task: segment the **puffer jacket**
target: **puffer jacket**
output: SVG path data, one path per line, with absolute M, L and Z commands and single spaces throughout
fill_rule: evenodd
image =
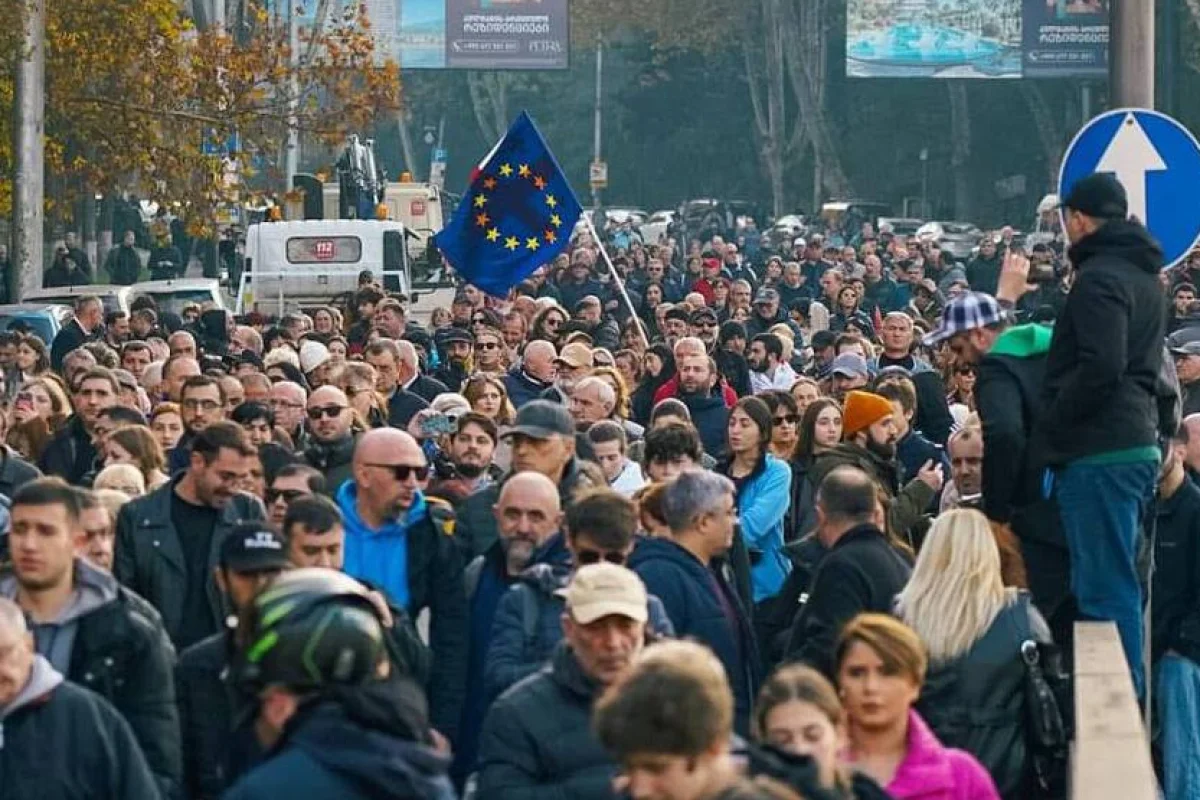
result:
M 616 800 L 611 786 L 618 769 L 591 729 L 591 710 L 602 688 L 586 675 L 568 645 L 560 642 L 548 666 L 506 691 L 493 705 L 484 722 L 480 742 L 477 798 L 485 800 Z
M 708 567 L 676 542 L 666 539 L 651 538 L 642 541 L 631 556 L 629 565 L 642 579 L 648 591 L 662 600 L 678 637 L 693 637 L 711 648 L 724 665 L 735 698 L 737 730 L 741 734 L 748 735 L 750 715 L 761 678 L 761 664 L 750 617 L 733 585 L 724 562 Z M 737 615 L 736 625 L 732 627 L 723 610 L 726 603 Z M 717 590 L 724 595 L 725 604 L 718 597 Z
M 3 745 L 0 749 L 0 795 L 7 800 L 74 800 L 81 797 L 95 797 L 113 800 L 157 800 L 161 795 L 127 722 L 105 699 L 82 687 L 66 681 L 41 657 L 36 655 L 30 677 L 24 689 L 6 706 L 0 706 L 0 728 L 3 732 Z
M 535 673 L 547 663 L 563 636 L 561 618 L 566 604 L 555 592 L 567 586 L 574 571 L 564 546 L 559 553 L 548 553 L 545 561 L 531 566 L 523 571 L 517 583 L 504 594 L 496 612 L 485 668 L 485 685 L 489 697 L 495 697 L 524 678 Z M 670 637 L 674 635 L 674 628 L 661 600 L 651 594 L 648 598 L 648 627 L 653 636 Z
M 893 499 L 888 514 L 888 528 L 896 534 L 910 540 L 927 526 L 923 516 L 935 497 L 934 491 L 920 479 L 913 479 L 901 488 L 898 464 L 894 461 L 885 461 L 865 448 L 851 442 L 843 442 L 836 447 L 817 456 L 809 472 L 810 480 L 814 487 L 819 487 L 824 478 L 834 469 L 841 466 L 853 466 L 865 472 Z
M 885 790 L 896 800 L 999 800 L 999 795 L 992 779 L 976 759 L 964 751 L 946 747 L 940 742 L 915 710 L 909 710 L 906 754 Z
M 306 463 L 322 472 L 325 477 L 325 495 L 333 499 L 342 484 L 353 477 L 352 460 L 358 437 L 348 434 L 344 439 L 329 443 L 320 442 L 313 438 L 308 448 L 302 453 Z
M 1025 705 L 1026 671 L 1019 649 L 1025 640 L 1049 642 L 1049 630 L 1027 594 L 1023 592 L 1002 610 L 984 634 L 968 651 L 952 661 L 931 666 L 916 707 L 936 736 L 945 746 L 959 748 L 975 756 L 992 777 L 1005 800 L 1019 800 L 1031 796 L 1032 789 L 1027 740 Z
M 791 498 L 791 471 L 788 464 L 768 453 L 764 458 L 760 458 L 753 471 L 740 485 L 736 499 L 739 517 L 741 536 L 750 554 L 753 602 L 757 604 L 778 594 L 791 568 L 790 562 L 782 551 L 784 543 L 784 526 Z M 729 464 L 725 463 L 722 473 L 729 474 Z
M 64 676 L 71 681 L 96 693 L 112 704 L 128 723 L 160 788 L 169 795 L 178 788 L 182 773 L 179 727 L 172 674 L 175 653 L 157 612 L 107 573 L 76 557 L 74 571 L 78 599 L 57 622 L 32 625 L 38 650 L 50 658 L 59 658 L 55 643 L 70 641 Z M 19 585 L 13 572 L 0 573 L 0 596 L 15 600 Z

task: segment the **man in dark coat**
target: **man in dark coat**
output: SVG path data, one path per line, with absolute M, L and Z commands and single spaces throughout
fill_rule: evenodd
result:
M 618 770 L 597 739 L 590 726 L 591 706 L 603 691 L 629 669 L 644 645 L 647 614 L 647 592 L 638 576 L 625 567 L 603 562 L 579 568 L 565 591 L 566 607 L 563 619 L 564 638 L 547 667 L 508 690 L 493 705 L 484 723 L 479 750 L 478 795 L 495 800 L 530 800 L 538 798 L 569 797 L 579 800 L 608 800 L 613 797 L 612 782 Z
M 109 252 L 105 262 L 105 268 L 114 284 L 119 285 L 130 285 L 137 282 L 141 268 L 141 260 L 134 246 L 136 238 L 133 230 L 127 230 L 120 245 Z
M 124 505 L 118 515 L 116 529 L 117 541 L 114 574 L 125 585 L 146 599 L 158 610 L 173 642 L 181 650 L 223 628 L 227 611 L 214 575 L 221 543 L 238 522 L 265 519 L 265 511 L 259 499 L 240 492 L 239 487 L 248 479 L 254 450 L 242 429 L 233 422 L 215 422 L 199 432 L 193 442 L 188 469 L 150 494 Z
M 522 351 L 520 364 L 510 369 L 503 379 L 510 400 L 516 410 L 522 408 L 526 403 L 539 397 L 554 385 L 555 363 L 558 354 L 553 344 L 543 340 L 535 340 L 527 343 Z
M 1186 328 L 1170 336 L 1168 340 L 1169 351 L 1173 358 L 1180 385 L 1182 405 L 1181 413 L 1183 417 L 1200 412 L 1200 328 Z
M 384 614 L 363 585 L 332 569 L 301 569 L 285 572 L 255 599 L 243 616 L 248 623 L 231 678 L 261 698 L 262 729 L 269 730 L 275 740 L 267 759 L 241 778 L 223 797 L 227 800 L 323 800 L 328 797 L 349 800 L 451 800 L 455 796 L 448 776 L 449 756 L 435 747 L 420 689 L 411 681 L 388 670 Z
M 36 653 L 22 611 L 9 600 L 0 599 L 0 651 L 5 653 L 5 677 L 12 680 L 0 683 L 0 722 L 5 737 L 0 752 L 0 775 L 4 775 L 4 797 L 54 799 L 66 797 L 70 787 L 86 788 L 88 796 L 110 800 L 141 800 L 160 796 L 159 789 L 127 721 L 105 699 L 86 688 L 65 680 L 46 658 Z
M 1072 584 L 1080 612 L 1085 618 L 1116 623 L 1137 692 L 1143 692 L 1142 644 L 1143 638 L 1142 597 L 1137 564 L 1142 521 L 1152 499 L 1158 470 L 1158 391 L 1164 331 L 1161 249 L 1138 220 L 1129 220 L 1125 189 L 1110 173 L 1098 173 L 1078 181 L 1064 201 L 1065 231 L 1071 244 L 1068 257 L 1077 272 L 1074 284 L 1056 324 L 1046 362 L 1043 392 L 1047 409 L 1044 419 L 1047 461 L 1055 470 L 1055 488 L 1072 562 Z
M 352 464 L 357 438 L 352 432 L 353 411 L 344 392 L 335 386 L 322 386 L 312 392 L 307 401 L 307 412 L 309 416 L 310 442 L 302 454 L 306 463 L 322 472 L 325 478 L 327 496 L 334 497 L 342 484 L 353 477 Z
M 724 665 L 735 700 L 737 731 L 746 736 L 761 674 L 758 651 L 748 611 L 740 598 L 725 560 L 736 532 L 735 493 L 731 480 L 713 472 L 693 471 L 683 473 L 667 486 L 662 499 L 663 512 L 671 527 L 671 537 L 646 539 L 635 551 L 629 563 L 645 583 L 648 591 L 660 598 L 679 637 L 693 637 L 711 648 Z
M 104 316 L 103 304 L 98 297 L 89 295 L 77 299 L 75 303 L 75 312 L 73 318 L 62 327 L 56 335 L 51 347 L 51 367 L 57 371 L 61 370 L 63 359 L 67 354 L 99 336 Z
M 1070 603 L 1070 564 L 1057 506 L 1044 492 L 1045 465 L 1041 438 L 1037 433 L 1044 408 L 1041 398 L 1046 357 L 1053 331 L 1044 325 L 1010 326 L 1011 316 L 1002 305 L 1015 303 L 1016 298 L 997 299 L 973 291 L 953 300 L 944 310 L 941 326 L 924 339 L 930 347 L 946 342 L 960 364 L 974 365 L 978 374 L 974 392 L 982 425 L 983 451 L 981 491 L 982 509 L 991 523 L 1001 553 L 1002 573 L 1012 574 L 1013 567 L 1025 575 L 1036 605 L 1050 624 L 1060 646 L 1068 642 L 1073 626 L 1073 609 Z
M 72 484 L 80 484 L 85 476 L 93 469 L 97 453 L 93 439 L 103 412 L 117 405 L 119 396 L 119 385 L 111 372 L 101 367 L 94 367 L 83 374 L 73 398 L 76 412 L 68 421 L 65 427 L 52 438 L 43 452 L 38 464 L 39 469 L 46 475 L 57 475 Z
M 980 241 L 978 254 L 967 263 L 966 270 L 966 275 L 971 290 L 995 296 L 997 289 L 1003 260 L 1003 256 L 998 251 L 995 235 L 988 234 Z
M 528 471 L 543 474 L 558 487 L 561 507 L 565 508 L 579 489 L 603 484 L 593 480 L 575 454 L 575 429 L 572 417 L 565 407 L 546 400 L 535 400 L 524 405 L 518 413 L 513 426 L 505 435 L 512 438 L 513 446 L 512 466 L 509 476 Z M 486 552 L 498 539 L 497 525 L 493 510 L 507 477 L 470 496 L 458 507 L 455 537 L 466 558 L 472 559 Z
M 916 413 L 913 426 L 936 444 L 943 445 L 947 439 L 953 422 L 949 412 L 945 386 L 940 376 L 929 363 L 914 356 L 912 352 L 915 341 L 914 320 L 904 312 L 892 312 L 885 315 L 880 334 L 884 352 L 870 364 L 871 372 L 876 373 L 890 367 L 902 367 L 911 378 L 917 394 Z
M 58 478 L 45 478 L 27 484 L 13 497 L 12 529 L 8 537 L 12 560 L 11 570 L 0 573 L 0 596 L 18 603 L 29 618 L 36 650 L 53 668 L 77 684 L 97 692 L 114 705 L 129 724 L 161 789 L 170 795 L 178 788 L 181 775 L 179 731 L 171 675 L 174 652 L 157 614 L 105 572 L 76 555 L 76 542 L 82 538 L 80 493 Z
M 889 543 L 882 531 L 884 520 L 878 510 L 875 484 L 871 476 L 853 467 L 839 467 L 829 473 L 819 485 L 817 492 L 818 538 L 828 551 L 819 563 L 809 591 L 808 599 L 796 616 L 785 657 L 786 661 L 804 661 L 833 679 L 836 643 L 843 626 L 858 614 L 867 612 L 890 613 L 895 595 L 906 585 L 912 567 Z
M 364 353 L 365 361 L 376 369 L 377 390 L 388 400 L 388 424 L 404 430 L 415 414 L 428 407 L 428 402 L 418 395 L 401 387 L 400 382 L 400 367 L 401 355 L 399 345 L 394 340 L 384 339 L 369 344 Z

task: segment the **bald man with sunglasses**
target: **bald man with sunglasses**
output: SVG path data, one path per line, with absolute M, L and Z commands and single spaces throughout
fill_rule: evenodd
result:
M 352 465 L 353 477 L 339 488 L 335 499 L 345 521 L 344 572 L 384 591 L 391 602 L 405 609 L 413 620 L 429 611 L 429 642 L 434 656 L 428 692 L 432 726 L 453 741 L 456 737 L 465 689 L 468 649 L 468 617 L 462 558 L 453 538 L 455 516 L 447 502 L 424 494 L 431 468 L 419 444 L 407 433 L 390 427 L 365 432 L 356 445 Z

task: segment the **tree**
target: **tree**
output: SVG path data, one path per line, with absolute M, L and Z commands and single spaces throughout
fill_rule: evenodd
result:
M 247 31 L 236 38 L 217 28 L 197 32 L 174 0 L 74 0 L 68 3 L 50 3 L 47 25 L 47 170 L 72 178 L 66 186 L 76 192 L 129 190 L 142 197 L 180 204 L 193 232 L 211 232 L 220 206 L 238 200 L 240 186 L 230 181 L 227 156 L 235 157 L 243 177 L 279 183 L 278 157 L 290 122 L 309 136 L 330 144 L 368 124 L 379 112 L 399 107 L 399 74 L 395 63 L 378 63 L 364 10 L 352 2 L 329 16 L 319 28 L 301 32 L 299 51 L 293 55 L 285 26 L 259 6 L 248 6 Z M 0 205 L 11 197 L 11 155 L 0 149 Z M 12 93 L 11 63 L 0 67 L 0 98 Z M 0 11 L 0 47 L 13 28 L 6 24 L 9 11 Z M 9 119 L 0 119 L 0 142 L 10 141 Z M 238 142 L 237 153 L 226 153 L 226 143 Z

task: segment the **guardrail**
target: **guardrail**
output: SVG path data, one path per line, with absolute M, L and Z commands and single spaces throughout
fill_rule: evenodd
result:
M 1115 624 L 1110 622 L 1080 622 L 1075 624 L 1074 667 L 1075 742 L 1072 755 L 1071 800 L 1158 800 L 1157 783 L 1151 760 L 1149 744 L 1129 671 Z

